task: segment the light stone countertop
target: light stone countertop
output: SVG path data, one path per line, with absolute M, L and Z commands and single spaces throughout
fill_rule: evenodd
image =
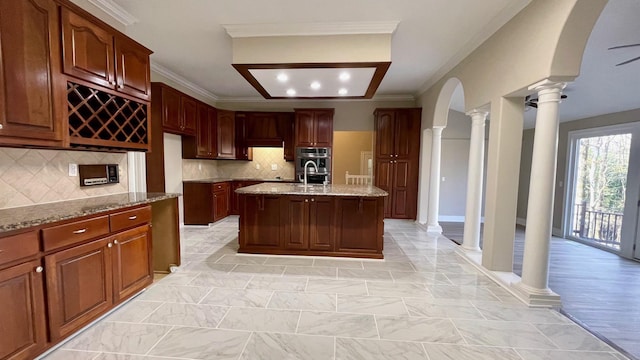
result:
M 14 208 L 0 209 L 0 236 L 4 232 L 26 228 L 89 215 L 163 200 L 177 197 L 181 194 L 161 193 L 124 193 L 118 194 L 65 201 Z
M 267 178 L 269 179 L 253 178 L 239 178 L 235 177 L 229 178 L 224 178 L 207 178 L 201 179 L 183 180 L 184 183 L 214 183 L 234 181 L 250 181 L 273 182 L 293 182 L 296 180 L 292 178 L 284 179 Z
M 375 197 L 381 197 L 388 196 L 387 192 L 381 189 L 371 185 L 325 185 L 312 184 L 306 185 L 299 183 L 264 183 L 236 189 L 236 193 L 241 194 L 271 194 L 296 195 L 340 196 Z

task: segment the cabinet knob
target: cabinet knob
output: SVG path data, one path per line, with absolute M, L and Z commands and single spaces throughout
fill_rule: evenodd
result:
M 3 129 L 3 125 L 1 123 L 0 126 L 0 130 Z
M 112 248 L 113 244 L 112 243 L 108 243 L 107 247 L 110 248 Z
M 313 198 L 312 197 L 311 202 L 314 202 L 316 200 Z
M 305 199 L 305 202 L 308 202 L 308 199 Z
M 38 273 L 42 273 L 44 269 L 43 268 L 42 266 L 38 266 L 37 268 L 36 266 L 35 272 Z
M 118 240 L 114 240 L 114 243 L 115 245 L 119 244 Z

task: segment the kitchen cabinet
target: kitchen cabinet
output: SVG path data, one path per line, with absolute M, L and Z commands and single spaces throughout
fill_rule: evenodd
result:
M 280 129 L 279 131 L 283 134 L 283 138 L 284 156 L 285 161 L 294 161 L 295 155 L 295 113 L 281 113 L 278 117 L 278 124 Z
M 376 135 L 375 152 L 375 181 L 374 185 L 386 191 L 390 194 L 385 200 L 384 211 L 385 217 L 392 218 L 415 219 L 417 211 L 418 175 L 421 120 L 421 109 L 410 108 L 406 109 L 375 109 L 375 131 Z
M 247 128 L 245 122 L 243 118 L 239 118 L 235 115 L 235 160 L 252 160 L 252 148 L 248 146 L 246 141 L 247 135 Z
M 113 243 L 113 269 L 114 303 L 117 303 L 133 295 L 148 285 L 152 283 L 153 278 L 151 233 L 148 225 L 143 225 L 117 234 L 114 238 Z M 150 214 L 150 208 L 148 212 Z
M 229 215 L 239 215 L 240 204 L 239 203 L 239 195 L 234 191 L 240 188 L 257 184 L 261 183 L 261 181 L 240 180 L 235 180 L 231 182 L 230 204 Z
M 154 119 L 162 123 L 162 130 L 165 132 L 181 135 L 195 136 L 197 123 L 197 101 L 162 83 L 155 82 L 151 84 L 154 100 L 151 105 L 153 114 L 159 115 L 159 120 L 156 116 Z
M 336 200 L 337 204 L 336 209 L 336 236 L 335 241 L 336 251 L 341 252 L 377 254 L 381 252 L 383 246 L 382 242 L 383 226 L 382 220 L 374 226 L 370 226 L 371 219 L 378 219 L 382 217 L 383 205 L 382 199 L 374 198 L 352 197 L 341 197 Z
M 333 119 L 334 109 L 295 109 L 295 139 L 296 147 L 331 147 L 333 136 Z
M 64 130 L 63 120 L 66 109 L 66 82 L 59 70 L 61 65 L 58 5 L 52 0 L 13 0 L 15 1 L 0 1 L 0 32 L 2 39 L 0 43 L 0 145 L 63 146 Z
M 93 19 L 75 12 L 63 6 L 61 12 L 63 47 L 63 70 L 65 74 L 110 89 L 146 100 L 150 100 L 150 63 L 149 59 L 150 51 L 132 40 L 121 35 L 104 25 L 97 23 Z
M 216 143 L 217 147 L 217 154 L 216 158 L 221 159 L 236 159 L 236 125 L 235 112 L 231 111 L 218 109 L 217 114 L 217 139 Z
M 182 138 L 182 157 L 186 159 L 216 159 L 217 155 L 217 139 L 216 135 L 217 131 L 217 113 L 216 109 L 203 103 L 198 102 L 197 107 L 196 137 L 186 136 Z
M 237 118 L 244 122 L 245 129 L 244 140 L 246 146 L 251 147 L 255 146 L 274 147 L 282 147 L 283 135 L 280 131 L 278 120 L 278 113 L 272 112 L 244 112 L 236 114 Z
M 282 227 L 280 205 L 281 196 L 277 195 L 243 195 L 241 198 L 241 206 L 239 239 L 241 248 L 247 247 L 255 249 L 271 249 L 276 250 L 282 247 Z
M 223 219 L 229 215 L 229 210 L 230 194 L 229 185 L 228 181 L 223 183 L 217 183 L 213 184 L 213 222 Z
M 286 249 L 301 250 L 309 250 L 334 251 L 333 244 L 334 244 L 332 231 L 334 207 L 333 206 L 333 199 L 328 197 L 290 196 L 281 200 L 282 208 L 282 217 L 284 224 L 284 245 Z
M 45 256 L 49 322 L 50 335 L 53 342 L 71 334 L 110 309 L 113 303 L 113 290 L 111 254 L 110 249 L 113 245 L 113 241 L 110 236 Z
M 43 268 L 40 260 L 33 260 L 0 271 L 0 334 L 0 359 L 33 359 L 45 349 L 47 341 L 47 329 L 45 315 L 45 298 L 43 290 Z

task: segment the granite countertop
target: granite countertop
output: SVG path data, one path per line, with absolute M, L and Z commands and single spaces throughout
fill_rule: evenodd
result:
M 26 228 L 84 216 L 157 201 L 178 197 L 181 194 L 161 193 L 124 193 L 112 195 L 57 202 L 16 208 L 0 209 L 0 233 L 8 231 Z
M 295 179 L 292 178 L 288 179 L 282 179 L 270 178 L 266 179 L 254 178 L 205 178 L 207 179 L 187 180 L 182 181 L 188 183 L 213 183 L 233 181 L 251 181 L 272 182 L 295 182 Z
M 347 196 L 370 197 L 381 197 L 388 196 L 387 192 L 381 189 L 371 185 L 319 185 L 313 184 L 305 185 L 298 183 L 291 184 L 283 183 L 265 183 L 244 187 L 236 190 L 236 193 L 243 194 L 272 194 L 295 195 L 304 195 L 333 196 Z

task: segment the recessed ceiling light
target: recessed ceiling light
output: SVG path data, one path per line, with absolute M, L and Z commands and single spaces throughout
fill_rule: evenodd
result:
M 288 75 L 284 73 L 281 73 L 277 75 L 277 79 L 278 81 L 283 83 L 288 81 Z
M 348 90 L 344 88 L 340 88 L 342 89 L 339 89 L 338 93 L 340 94 L 338 95 L 346 95 L 348 92 Z
M 342 72 L 341 74 L 340 72 L 339 79 L 342 81 L 346 81 L 350 79 L 350 74 L 347 72 Z
M 292 96 L 296 95 L 296 93 L 295 89 L 289 89 L 286 91 L 287 95 Z
M 320 82 L 316 81 L 313 81 L 310 85 L 311 88 L 315 90 L 320 89 L 321 85 Z

